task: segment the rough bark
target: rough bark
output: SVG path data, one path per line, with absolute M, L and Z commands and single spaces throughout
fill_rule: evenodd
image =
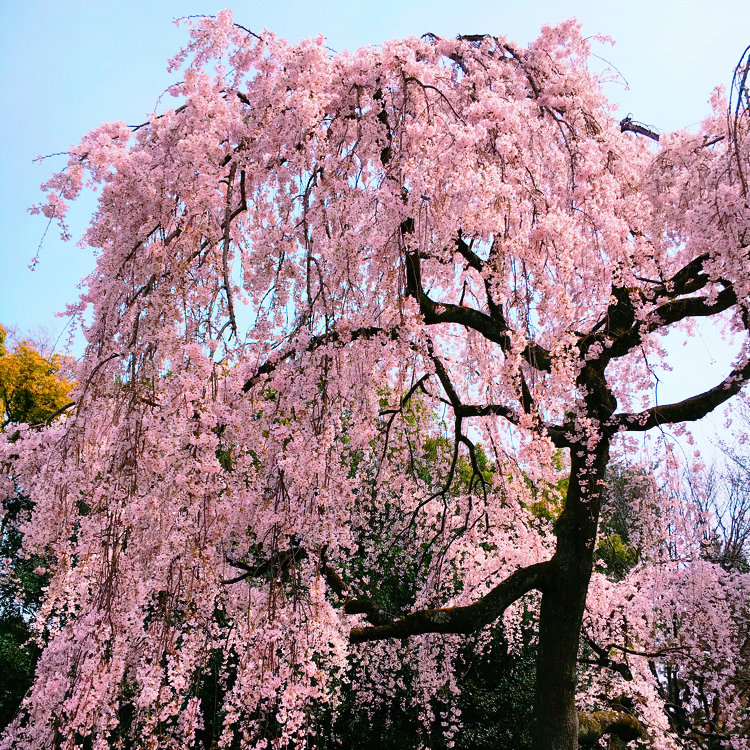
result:
M 589 713 L 579 712 L 578 717 L 579 723 L 578 742 L 581 747 L 594 746 L 600 738 L 608 734 L 614 735 L 626 743 L 645 736 L 645 730 L 639 721 L 632 715 L 621 711 L 608 710 Z
M 534 750 L 577 750 L 579 734 L 579 719 L 575 703 L 577 683 L 577 664 L 580 633 L 588 586 L 593 566 L 594 549 L 600 505 L 599 492 L 609 454 L 608 442 L 602 439 L 593 454 L 580 446 L 571 450 L 570 484 L 565 508 L 556 525 L 557 549 L 552 561 L 553 571 L 543 591 L 539 619 L 539 644 L 537 654 L 537 683 L 535 707 Z
M 539 563 L 518 570 L 482 597 L 470 605 L 437 609 L 429 609 L 416 611 L 398 619 L 367 627 L 351 629 L 349 638 L 352 643 L 358 643 L 395 637 L 400 638 L 427 633 L 471 633 L 492 622 L 502 615 L 507 607 L 529 591 L 543 586 L 549 572 L 549 563 Z M 370 615 L 371 609 L 368 604 L 360 601 L 350 601 L 345 607 L 345 611 L 350 614 L 364 613 Z

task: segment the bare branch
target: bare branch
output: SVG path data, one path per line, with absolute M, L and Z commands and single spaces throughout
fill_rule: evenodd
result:
M 392 340 L 397 340 L 399 335 L 399 328 L 397 326 L 391 329 L 384 329 L 377 327 L 365 327 L 348 332 L 346 340 L 342 340 L 341 334 L 337 331 L 312 337 L 304 351 L 310 352 L 322 346 L 333 344 L 344 346 L 350 341 L 361 339 L 369 339 L 381 334 Z M 267 361 L 257 369 L 256 373 L 244 383 L 242 390 L 247 393 L 259 380 L 262 376 L 272 373 L 282 362 L 292 359 L 299 353 L 296 349 L 292 348 L 285 353 L 273 359 Z
M 655 131 L 638 122 L 632 120 L 631 116 L 628 116 L 622 120 L 621 119 L 620 126 L 621 132 L 633 132 L 637 134 L 643 135 L 657 142 L 659 141 L 660 135 Z
M 592 660 L 591 663 L 611 670 L 618 673 L 627 681 L 632 681 L 633 677 L 632 673 L 629 667 L 626 663 L 618 662 L 612 659 L 609 654 L 609 649 L 601 646 L 586 635 L 582 633 L 581 637 L 592 650 L 596 656 L 596 659 Z
M 230 579 L 222 579 L 221 584 L 230 585 L 251 578 L 268 578 L 284 572 L 297 562 L 307 558 L 308 554 L 306 550 L 299 546 L 293 546 L 289 549 L 280 551 L 274 554 L 269 558 L 253 565 L 240 560 L 228 560 L 228 564 L 245 572 Z

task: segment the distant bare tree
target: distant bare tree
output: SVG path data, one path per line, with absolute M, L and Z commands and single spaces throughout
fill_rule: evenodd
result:
M 712 561 L 720 564 L 727 570 L 750 572 L 750 442 L 745 442 L 750 432 L 750 406 L 744 404 L 735 411 L 736 428 L 730 441 L 720 443 L 725 460 L 722 464 L 717 463 L 702 474 L 699 489 L 693 481 L 689 483 L 692 499 L 701 510 L 706 520 L 706 556 Z

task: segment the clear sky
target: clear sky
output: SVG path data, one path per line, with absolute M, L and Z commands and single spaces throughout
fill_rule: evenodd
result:
M 27 208 L 40 199 L 39 184 L 64 162 L 64 157 L 48 159 L 42 165 L 31 163 L 37 155 L 64 151 L 91 128 L 108 119 L 137 123 L 157 107 L 158 97 L 173 80 L 166 72 L 166 61 L 186 39 L 188 33 L 171 22 L 178 16 L 215 12 L 228 4 L 211 0 L 0 0 L 0 218 L 4 241 L 0 247 L 0 324 L 17 327 L 20 335 L 34 335 L 39 328 L 46 328 L 54 341 L 66 321 L 53 315 L 77 298 L 77 282 L 92 266 L 91 252 L 60 241 L 53 229 L 45 238 L 35 272 L 27 268 L 44 234 L 45 220 L 27 213 Z M 625 81 L 609 84 L 608 95 L 621 106 L 619 111 L 662 131 L 696 125 L 708 112 L 707 98 L 717 84 L 729 86 L 733 69 L 750 40 L 750 5 L 747 0 L 715 0 L 709 3 L 692 0 L 628 0 L 624 3 L 599 0 L 492 0 L 382 0 L 374 2 L 359 0 L 239 0 L 231 5 L 236 20 L 252 29 L 268 28 L 293 41 L 323 33 L 332 49 L 354 48 L 405 35 L 476 33 L 503 34 L 524 45 L 534 38 L 542 25 L 576 16 L 587 34 L 606 34 L 616 41 L 615 47 L 596 45 L 594 50 L 618 70 Z M 684 351 L 677 374 L 666 380 L 659 401 L 680 397 L 716 383 L 726 366 L 726 350 L 708 331 Z M 80 237 L 94 205 L 89 200 L 70 213 L 73 238 Z M 714 368 L 696 365 L 715 361 Z

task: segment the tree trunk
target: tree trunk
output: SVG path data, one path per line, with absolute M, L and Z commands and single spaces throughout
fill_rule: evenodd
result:
M 608 440 L 603 439 L 592 454 L 579 445 L 571 448 L 571 472 L 565 507 L 556 524 L 557 548 L 553 560 L 555 569 L 543 591 L 539 619 L 539 640 L 537 656 L 537 677 L 535 711 L 534 750 L 578 750 L 578 715 L 575 703 L 577 680 L 577 662 L 580 632 L 588 587 L 593 565 L 594 548 L 599 514 L 601 485 L 609 454 Z

